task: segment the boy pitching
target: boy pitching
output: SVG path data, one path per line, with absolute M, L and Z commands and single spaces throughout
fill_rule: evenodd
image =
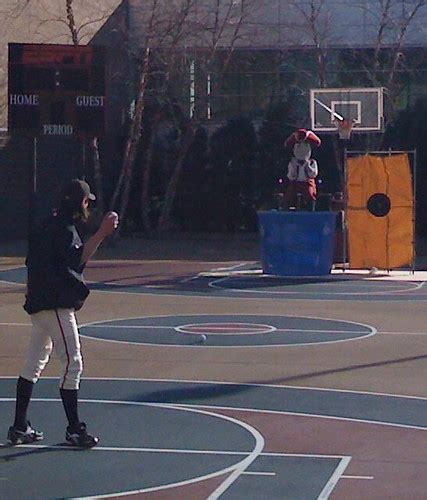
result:
M 26 262 L 28 275 L 26 300 L 24 306 L 32 320 L 32 333 L 26 361 L 17 382 L 15 418 L 13 426 L 9 428 L 7 440 L 11 445 L 27 444 L 43 439 L 43 433 L 34 429 L 27 418 L 27 412 L 33 389 L 48 361 L 54 347 L 64 369 L 60 384 L 60 394 L 68 422 L 66 430 L 66 440 L 70 445 L 86 448 L 94 447 L 100 439 L 87 433 L 86 424 L 80 421 L 78 413 L 78 392 L 83 366 L 78 328 L 75 313 L 81 308 L 89 293 L 82 274 L 86 264 L 106 237 L 112 234 L 118 226 L 118 215 L 113 212 L 108 213 L 102 221 L 97 232 L 83 244 L 76 226 L 77 222 L 88 219 L 90 200 L 96 200 L 88 184 L 82 180 L 74 179 L 65 186 L 60 195 L 59 206 L 30 237 Z

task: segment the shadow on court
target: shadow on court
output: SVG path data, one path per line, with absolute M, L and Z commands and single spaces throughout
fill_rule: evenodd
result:
M 38 455 L 52 454 L 60 452 L 64 453 L 64 448 L 66 451 L 79 452 L 83 452 L 87 451 L 86 449 L 73 447 L 70 446 L 65 443 L 58 443 L 55 445 L 45 447 L 28 449 L 21 451 L 22 449 L 8 444 L 4 445 L 0 445 L 0 449 L 7 449 L 11 450 L 11 453 L 4 455 L 0 456 L 0 463 L 5 462 L 10 462 L 23 457 Z M 36 442 L 33 446 L 37 446 Z M 19 449 L 20 451 L 14 451 Z
M 249 384 L 267 385 L 302 381 L 308 379 L 326 375 L 330 375 L 372 368 L 381 367 L 422 360 L 427 359 L 427 355 L 422 355 L 364 364 L 352 365 L 340 368 L 311 372 L 300 375 L 260 381 L 253 381 L 245 382 L 249 385 L 215 384 L 179 389 L 168 389 L 141 394 L 131 397 L 131 401 L 148 402 L 154 402 L 183 403 L 192 400 L 202 401 L 220 398 L 224 396 L 233 395 L 244 393 L 256 390 L 255 386 Z
M 204 400 L 215 399 L 224 396 L 247 392 L 253 390 L 253 387 L 247 386 L 229 384 L 225 385 L 219 385 L 214 384 L 209 385 L 180 389 L 167 389 L 130 397 L 132 398 L 130 400 L 142 402 L 166 402 L 176 403 L 191 400 Z
M 287 377 L 261 382 L 267 384 L 272 384 L 282 382 L 289 382 L 300 381 L 320 376 L 336 374 L 371 368 L 381 367 L 422 360 L 427 358 L 427 354 L 410 357 L 400 358 L 396 359 L 363 364 L 352 365 L 345 367 L 313 372 L 305 374 Z

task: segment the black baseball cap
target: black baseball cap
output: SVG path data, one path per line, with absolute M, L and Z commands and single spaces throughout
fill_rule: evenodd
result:
M 63 188 L 60 196 L 62 200 L 70 200 L 80 202 L 86 197 L 92 201 L 96 200 L 96 196 L 91 192 L 90 187 L 88 183 L 82 180 L 78 179 L 73 179 L 66 184 Z

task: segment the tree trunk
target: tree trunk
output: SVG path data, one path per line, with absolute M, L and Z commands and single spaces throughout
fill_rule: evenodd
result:
M 104 213 L 105 209 L 105 203 L 103 193 L 102 173 L 100 159 L 99 149 L 98 138 L 93 138 L 91 145 L 92 147 L 93 159 L 94 177 L 97 194 L 97 208 L 100 213 Z
M 122 222 L 120 228 L 123 228 L 127 210 L 135 160 L 137 149 L 141 135 L 141 127 L 143 115 L 145 107 L 145 98 L 150 66 L 150 49 L 148 46 L 145 51 L 135 111 L 132 122 L 130 131 L 125 150 L 122 168 L 119 179 L 110 204 L 111 209 L 115 208 L 118 203 L 119 211 Z M 121 195 L 119 200 L 120 191 Z
M 146 161 L 143 172 L 143 181 L 141 195 L 141 216 L 143 224 L 145 231 L 150 232 L 152 229 L 152 223 L 150 217 L 150 212 L 149 187 L 151 172 L 151 168 L 153 149 L 153 144 L 151 141 L 149 147 L 146 157 Z
M 177 190 L 179 179 L 181 175 L 185 158 L 193 141 L 195 133 L 194 124 L 190 122 L 184 136 L 180 153 L 166 190 L 164 201 L 158 224 L 158 231 L 166 231 L 170 226 L 170 217 Z
M 153 228 L 152 222 L 150 218 L 150 203 L 149 199 L 151 170 L 152 165 L 152 161 L 154 149 L 154 142 L 159 121 L 158 117 L 155 117 L 152 128 L 151 135 L 146 155 L 145 163 L 143 169 L 142 181 L 141 202 L 141 215 L 143 223 L 144 229 L 147 231 L 151 231 Z

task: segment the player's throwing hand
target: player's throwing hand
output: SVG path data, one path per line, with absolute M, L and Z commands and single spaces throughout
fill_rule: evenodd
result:
M 119 224 L 119 217 L 117 213 L 113 211 L 109 211 L 104 217 L 101 223 L 99 230 L 104 236 L 109 236 L 114 233 L 114 232 L 117 228 Z

